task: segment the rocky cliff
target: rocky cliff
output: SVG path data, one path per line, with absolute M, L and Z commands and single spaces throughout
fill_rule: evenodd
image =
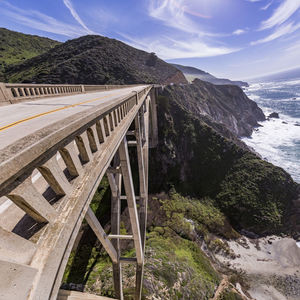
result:
M 206 116 L 214 122 L 222 124 L 234 134 L 238 136 L 250 136 L 254 127 L 259 125 L 257 122 L 265 120 L 265 117 L 262 111 L 254 101 L 250 100 L 238 86 L 228 85 L 216 85 L 196 79 L 193 84 L 186 86 L 175 85 L 166 87 L 162 94 L 175 101 L 182 106 L 196 117 L 202 117 Z
M 41 55 L 33 58 L 15 66 L 8 68 L 5 74 L 7 80 L 11 82 L 61 83 L 78 84 L 125 84 L 148 83 L 187 83 L 185 77 L 179 70 L 160 59 L 153 53 L 149 53 L 136 49 L 117 40 L 95 35 L 90 35 L 68 41 Z

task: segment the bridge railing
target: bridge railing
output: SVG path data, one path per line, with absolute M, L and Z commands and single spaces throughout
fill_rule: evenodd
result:
M 70 252 L 83 220 L 89 209 L 89 205 L 100 182 L 131 125 L 139 113 L 144 111 L 146 100 L 149 108 L 150 96 L 153 92 L 152 86 L 146 86 L 138 91 L 92 108 L 49 126 L 7 147 L 1 151 L 0 162 L 0 197 L 6 197 L 27 214 L 23 217 L 30 217 L 34 223 L 31 228 L 38 228 L 29 238 L 4 229 L 0 227 L 0 272 L 1 276 L 0 285 L 1 294 L 8 299 L 56 299 L 63 274 Z M 47 183 L 51 190 L 51 199 L 36 186 L 33 179 L 37 174 Z M 117 258 L 107 249 L 113 260 Z M 108 245 L 107 238 L 103 236 Z M 19 88 L 17 84 L 13 88 Z
M 75 94 L 82 93 L 97 91 L 111 90 L 115 89 L 126 88 L 133 85 L 76 85 L 64 84 L 60 85 L 52 84 L 20 84 L 4 83 L 0 83 L 0 105 L 4 105 L 16 103 L 23 101 L 33 100 L 38 99 L 43 97 L 58 96 L 63 96 Z

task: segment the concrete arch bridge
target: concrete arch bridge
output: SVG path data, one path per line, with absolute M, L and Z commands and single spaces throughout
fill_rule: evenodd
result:
M 136 269 L 135 300 L 141 298 L 143 272 L 148 192 L 148 149 L 157 145 L 156 89 L 153 85 L 114 86 L 11 84 L 0 83 L 0 255 L 0 299 L 5 300 L 108 299 L 104 297 L 60 290 L 61 281 L 71 251 L 83 220 L 86 220 L 109 255 L 113 266 L 113 277 L 116 299 L 123 299 L 122 278 L 122 263 L 133 263 Z M 111 189 L 111 232 L 107 235 L 90 207 L 90 203 L 101 180 L 106 173 Z M 120 207 L 123 200 L 127 202 L 132 233 L 128 235 L 120 235 Z M 128 147 L 136 147 L 136 159 L 138 163 L 138 185 L 139 195 L 135 194 Z M 120 239 L 133 240 L 136 257 L 128 259 L 120 255 Z

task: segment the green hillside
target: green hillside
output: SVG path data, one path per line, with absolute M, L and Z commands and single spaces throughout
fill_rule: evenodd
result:
M 0 80 L 2 80 L 3 72 L 5 68 L 9 65 L 21 62 L 43 53 L 61 43 L 47 38 L 25 34 L 9 30 L 4 28 L 0 28 Z
M 149 53 L 136 49 L 117 40 L 95 35 L 88 35 L 76 39 L 70 40 L 56 47 L 52 50 L 19 64 L 8 68 L 5 75 L 8 82 L 16 82 L 57 83 L 88 84 L 115 84 L 156 83 L 187 83 L 183 74 L 173 66 L 160 59 L 153 53 Z

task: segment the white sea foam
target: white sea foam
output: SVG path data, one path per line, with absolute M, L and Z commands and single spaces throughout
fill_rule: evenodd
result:
M 300 98 L 298 94 L 294 97 L 286 99 L 275 99 L 269 98 L 268 92 L 276 92 L 289 91 L 289 85 L 291 85 L 291 89 L 296 85 L 300 84 L 300 80 L 296 80 L 280 83 L 276 82 L 251 85 L 245 92 L 246 92 L 249 98 L 257 102 L 264 112 L 266 116 L 275 111 L 279 112 L 280 119 L 272 118 L 259 124 L 263 125 L 255 130 L 250 138 L 244 138 L 243 141 L 258 152 L 264 159 L 278 166 L 283 168 L 292 175 L 293 179 L 300 183 L 300 126 L 295 126 L 300 124 L 300 118 L 296 118 L 286 114 L 284 112 L 273 108 L 281 104 L 283 108 L 287 108 L 291 104 L 298 108 L 300 104 Z M 262 90 L 266 91 L 267 93 L 260 96 Z

